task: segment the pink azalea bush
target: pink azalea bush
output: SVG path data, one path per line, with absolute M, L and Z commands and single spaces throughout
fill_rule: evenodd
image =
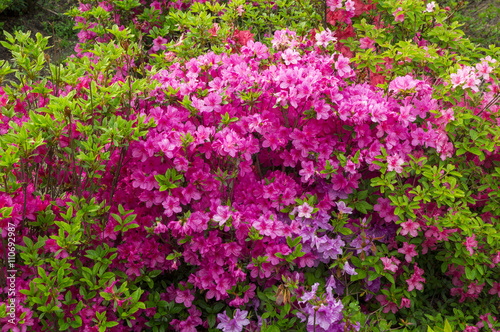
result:
M 480 55 L 459 40 L 457 27 L 444 28 L 446 14 L 434 4 L 413 0 L 375 4 L 349 1 L 325 1 L 323 11 L 312 16 L 324 27 L 297 25 L 296 31 L 286 28 L 267 33 L 274 20 L 287 15 L 280 6 L 270 9 L 269 23 L 256 20 L 253 5 L 242 2 L 209 4 L 156 1 L 82 1 L 76 20 L 80 41 L 76 55 L 62 67 L 51 66 L 51 76 L 42 78 L 47 40 L 18 32 L 5 43 L 17 61 L 19 81 L 1 88 L 2 113 L 0 149 L 2 257 L 9 252 L 7 241 L 12 237 L 17 246 L 16 297 L 12 297 L 3 274 L 0 319 L 3 331 L 144 331 L 384 331 L 401 328 L 418 330 L 455 328 L 462 331 L 498 330 L 500 241 L 498 193 L 499 183 L 499 129 L 498 48 Z M 305 17 L 315 7 L 307 5 L 299 12 Z M 9 315 L 10 302 L 16 303 L 14 315 Z M 2 76 L 13 70 L 3 65 Z

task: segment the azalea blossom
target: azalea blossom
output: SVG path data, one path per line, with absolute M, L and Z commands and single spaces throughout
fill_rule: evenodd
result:
M 431 2 L 426 5 L 426 10 L 423 12 L 427 12 L 430 13 L 434 11 L 436 5 L 434 1 Z
M 405 222 L 404 221 L 401 225 L 402 228 L 400 234 L 404 236 L 405 235 L 409 234 L 413 237 L 416 237 L 418 234 L 418 230 L 420 227 L 420 225 L 416 222 L 414 222 L 410 219 L 409 221 Z
M 217 314 L 217 318 L 221 321 L 216 327 L 224 332 L 239 332 L 243 331 L 244 326 L 250 325 L 250 321 L 246 318 L 248 314 L 248 311 L 243 311 L 237 308 L 234 312 L 233 318 L 229 318 L 226 312 Z
M 336 202 L 336 204 L 339 210 L 339 212 L 346 214 L 352 214 L 353 209 L 346 206 L 345 202 L 341 201 L 340 202 Z
M 400 6 L 393 14 L 394 17 L 396 22 L 403 22 L 405 17 L 403 12 L 402 12 L 403 10 Z
M 305 201 L 302 205 L 298 206 L 298 217 L 301 218 L 303 217 L 307 218 L 311 218 L 311 214 L 313 210 L 313 208 L 306 202 Z
M 404 164 L 404 160 L 401 158 L 400 158 L 398 154 L 394 154 L 393 156 L 387 156 L 388 170 L 389 171 L 396 171 L 396 173 L 402 173 L 403 170 L 402 165 Z

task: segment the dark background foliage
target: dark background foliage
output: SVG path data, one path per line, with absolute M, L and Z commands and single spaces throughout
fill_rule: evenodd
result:
M 3 3 L 8 7 L 0 13 L 0 29 L 13 33 L 16 30 L 31 31 L 33 36 L 38 32 L 45 36 L 51 36 L 51 45 L 55 46 L 49 51 L 52 61 L 60 61 L 72 53 L 78 37 L 73 29 L 74 24 L 71 18 L 63 14 L 72 7 L 78 5 L 78 0 L 0 0 L 0 11 Z M 486 47 L 491 44 L 500 45 L 500 0 L 471 0 L 467 1 L 455 0 L 437 0 L 436 2 L 442 7 L 450 6 L 450 19 L 458 21 L 464 24 L 462 28 L 472 41 Z M 0 60 L 7 60 L 11 59 L 9 51 L 0 45 Z M 2 34 L 0 40 L 5 40 Z

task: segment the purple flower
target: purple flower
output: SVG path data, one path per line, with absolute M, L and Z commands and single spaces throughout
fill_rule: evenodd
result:
M 241 311 L 240 309 L 236 309 L 234 313 L 234 317 L 232 319 L 227 316 L 226 312 L 218 314 L 217 317 L 221 322 L 218 324 L 217 328 L 225 332 L 241 332 L 243 329 L 243 327 L 250 324 L 250 321 L 246 318 L 249 312 L 245 311 Z
M 303 311 L 305 315 L 301 313 L 297 313 L 297 317 L 303 322 L 307 320 L 307 331 L 311 332 L 314 331 L 318 332 L 337 331 L 340 326 L 343 316 L 342 311 L 343 307 L 342 302 L 334 298 L 330 287 L 327 287 L 326 292 L 326 296 L 318 297 L 317 294 L 318 283 L 313 285 L 311 292 L 305 292 L 299 303 L 307 302 L 307 303 Z M 321 297 L 325 300 L 320 300 Z
M 346 206 L 345 202 L 341 201 L 340 202 L 336 202 L 336 204 L 339 210 L 339 212 L 346 214 L 352 214 L 353 209 Z
M 357 275 L 357 273 L 354 268 L 350 266 L 348 262 L 345 263 L 343 268 L 346 273 L 350 275 Z

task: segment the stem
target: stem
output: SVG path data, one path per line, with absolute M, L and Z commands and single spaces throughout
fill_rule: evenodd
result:
M 313 324 L 314 322 L 313 331 L 316 332 L 316 311 L 315 309 L 314 316 L 314 321 Z

